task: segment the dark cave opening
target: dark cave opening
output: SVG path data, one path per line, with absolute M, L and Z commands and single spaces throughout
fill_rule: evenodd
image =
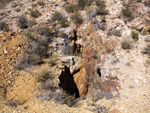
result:
M 79 92 L 75 83 L 74 80 L 73 76 L 70 72 L 69 68 L 66 66 L 65 65 L 65 69 L 62 71 L 60 76 L 59 77 L 59 82 L 60 80 L 59 87 L 60 87 L 67 93 L 71 95 L 75 95 L 76 98 L 80 97 L 79 96 Z
M 97 68 L 96 73 L 97 71 L 97 73 L 101 78 L 101 72 L 100 68 Z

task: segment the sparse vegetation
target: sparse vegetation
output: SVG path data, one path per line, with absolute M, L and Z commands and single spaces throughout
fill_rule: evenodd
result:
M 94 107 L 91 111 L 95 113 L 107 113 L 108 111 L 108 109 L 106 107 L 98 105 L 96 105 L 95 108 Z
M 59 92 L 55 92 L 57 93 L 53 96 L 53 100 L 58 103 L 63 104 L 65 104 L 70 107 L 74 106 L 76 104 L 76 100 L 75 95 L 72 95 L 68 94 L 61 89 L 60 88 Z
M 148 35 L 148 31 L 147 33 L 146 29 L 143 29 L 141 32 L 142 35 Z
M 65 104 L 67 104 L 67 106 L 72 107 L 75 103 L 75 95 L 70 95 L 66 93 L 65 94 Z
M 104 15 L 108 14 L 108 10 L 106 10 L 106 6 L 104 1 L 102 0 L 97 0 L 96 3 L 97 7 L 96 11 L 98 15 Z
M 0 22 L 0 30 L 7 31 L 5 32 L 9 31 L 9 27 L 7 23 L 6 25 L 6 22 Z
M 16 12 L 20 12 L 21 10 L 22 9 L 18 8 L 17 7 Z
M 85 8 L 86 4 L 86 0 L 78 0 L 78 8 L 82 10 Z
M 51 19 L 53 20 L 51 21 L 61 21 L 63 18 L 63 16 L 60 12 L 56 11 L 53 15 Z
M 86 1 L 86 5 L 89 6 L 95 1 L 93 0 L 84 0 Z
M 30 12 L 30 16 L 34 18 L 36 18 L 42 15 L 41 14 L 38 10 L 33 10 Z
M 52 67 L 53 66 L 55 65 L 57 60 L 58 60 L 58 56 L 56 55 L 51 55 L 49 59 L 49 63 Z
M 127 40 L 125 40 L 121 42 L 121 44 L 122 48 L 126 50 L 127 49 L 131 49 L 131 42 Z
M 4 8 L 6 5 L 13 1 L 14 0 L 1 0 L 0 3 L 0 9 Z
M 44 1 L 38 1 L 37 4 L 41 6 L 44 6 L 45 5 Z
M 147 45 L 147 48 L 146 46 L 142 52 L 144 54 L 150 55 L 150 45 Z
M 67 19 L 59 12 L 56 11 L 53 15 L 51 20 L 54 21 L 58 21 L 61 27 L 64 28 L 69 27 L 69 23 Z
M 72 4 L 73 5 L 66 6 L 65 9 L 68 13 L 72 13 L 76 11 L 77 10 L 77 6 Z
M 79 25 L 83 23 L 83 20 L 79 12 L 76 12 L 72 14 L 71 18 L 76 25 Z
M 136 41 L 140 40 L 139 39 L 139 34 L 135 31 L 131 31 L 131 37 Z
M 27 67 L 31 65 L 36 65 L 42 63 L 42 59 L 46 57 L 47 57 L 47 53 L 48 41 L 49 43 L 48 39 L 51 37 L 47 37 L 47 40 L 46 40 L 43 38 L 39 38 L 39 37 L 36 31 L 33 31 L 31 28 L 29 32 L 28 30 L 24 35 L 26 37 L 27 41 L 26 40 L 27 46 L 27 48 L 22 51 L 19 57 L 18 62 L 19 64 L 15 66 L 15 69 L 24 69 L 22 68 Z
M 104 16 L 102 16 L 101 20 L 102 22 L 106 22 L 106 17 Z
M 78 0 L 78 5 L 77 3 L 78 9 L 79 9 L 83 10 L 86 6 L 90 6 L 93 2 L 95 0 Z
M 19 17 L 18 20 L 18 26 L 21 28 L 27 28 L 28 27 L 28 23 L 27 18 L 23 15 Z
M 126 7 L 122 9 L 122 15 L 130 20 L 134 19 L 133 18 L 132 14 L 129 8 L 127 7 L 129 6 L 124 6 Z
M 41 35 L 48 37 L 52 35 L 53 34 L 51 29 L 45 26 L 45 27 L 44 27 L 41 26 L 37 28 L 37 32 Z
M 49 77 L 49 72 L 46 70 L 42 70 L 39 75 L 38 75 L 36 79 L 37 79 L 37 82 L 45 82 Z
M 27 32 L 23 35 L 28 39 L 31 40 L 36 40 L 34 38 L 34 34 L 31 32 Z
M 28 23 L 28 27 L 32 27 L 31 28 L 35 25 L 36 25 L 36 20 L 32 19 L 33 20 L 29 20 Z
M 13 8 L 17 7 L 17 3 L 13 2 L 11 6 Z
M 68 23 L 67 18 L 66 20 L 65 18 L 61 20 L 60 23 L 61 27 L 64 28 L 69 27 L 69 21 Z

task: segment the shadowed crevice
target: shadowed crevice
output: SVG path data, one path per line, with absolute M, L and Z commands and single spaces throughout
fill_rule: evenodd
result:
M 73 76 L 70 72 L 69 68 L 66 66 L 65 65 L 65 69 L 62 71 L 60 77 L 59 75 L 60 84 L 59 82 L 59 87 L 60 87 L 67 93 L 71 95 L 74 95 L 75 93 L 75 97 L 78 98 L 79 96 L 79 92 L 75 83 L 74 80 Z

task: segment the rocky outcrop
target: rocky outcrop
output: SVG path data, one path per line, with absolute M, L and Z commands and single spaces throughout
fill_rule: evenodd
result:
M 105 69 L 104 71 L 103 62 L 104 62 L 102 56 L 110 53 L 116 49 L 116 47 L 120 46 L 120 41 L 115 38 L 107 39 L 106 37 L 101 30 L 100 30 L 92 32 L 87 38 L 87 40 L 86 42 L 82 41 L 85 40 L 81 38 L 80 44 L 83 46 L 82 55 L 82 57 L 72 56 L 66 57 L 61 60 L 63 66 L 60 67 L 64 67 L 62 69 L 62 73 L 65 73 L 65 69 L 66 70 L 66 75 L 63 82 L 64 82 L 64 89 L 68 91 L 70 88 L 67 89 L 69 80 L 67 80 L 67 76 L 69 77 L 73 76 L 73 80 L 76 85 L 77 88 L 80 96 L 90 96 L 94 95 L 95 91 L 100 91 L 102 83 L 107 80 L 105 76 L 108 76 L 108 71 L 107 74 Z M 79 36 L 83 37 L 81 36 L 85 34 L 83 34 L 78 33 L 78 37 Z M 82 28 L 80 28 L 81 31 L 79 32 L 82 32 Z M 61 80 L 59 81 L 63 84 Z M 60 78 L 62 75 L 61 73 Z M 67 74 L 68 73 L 69 71 L 69 74 Z

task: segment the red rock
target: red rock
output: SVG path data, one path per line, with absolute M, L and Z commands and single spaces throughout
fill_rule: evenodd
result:
M 120 83 L 116 81 L 106 80 L 108 81 L 106 81 L 102 84 L 101 91 L 104 92 L 119 91 L 117 90 L 121 89 Z

